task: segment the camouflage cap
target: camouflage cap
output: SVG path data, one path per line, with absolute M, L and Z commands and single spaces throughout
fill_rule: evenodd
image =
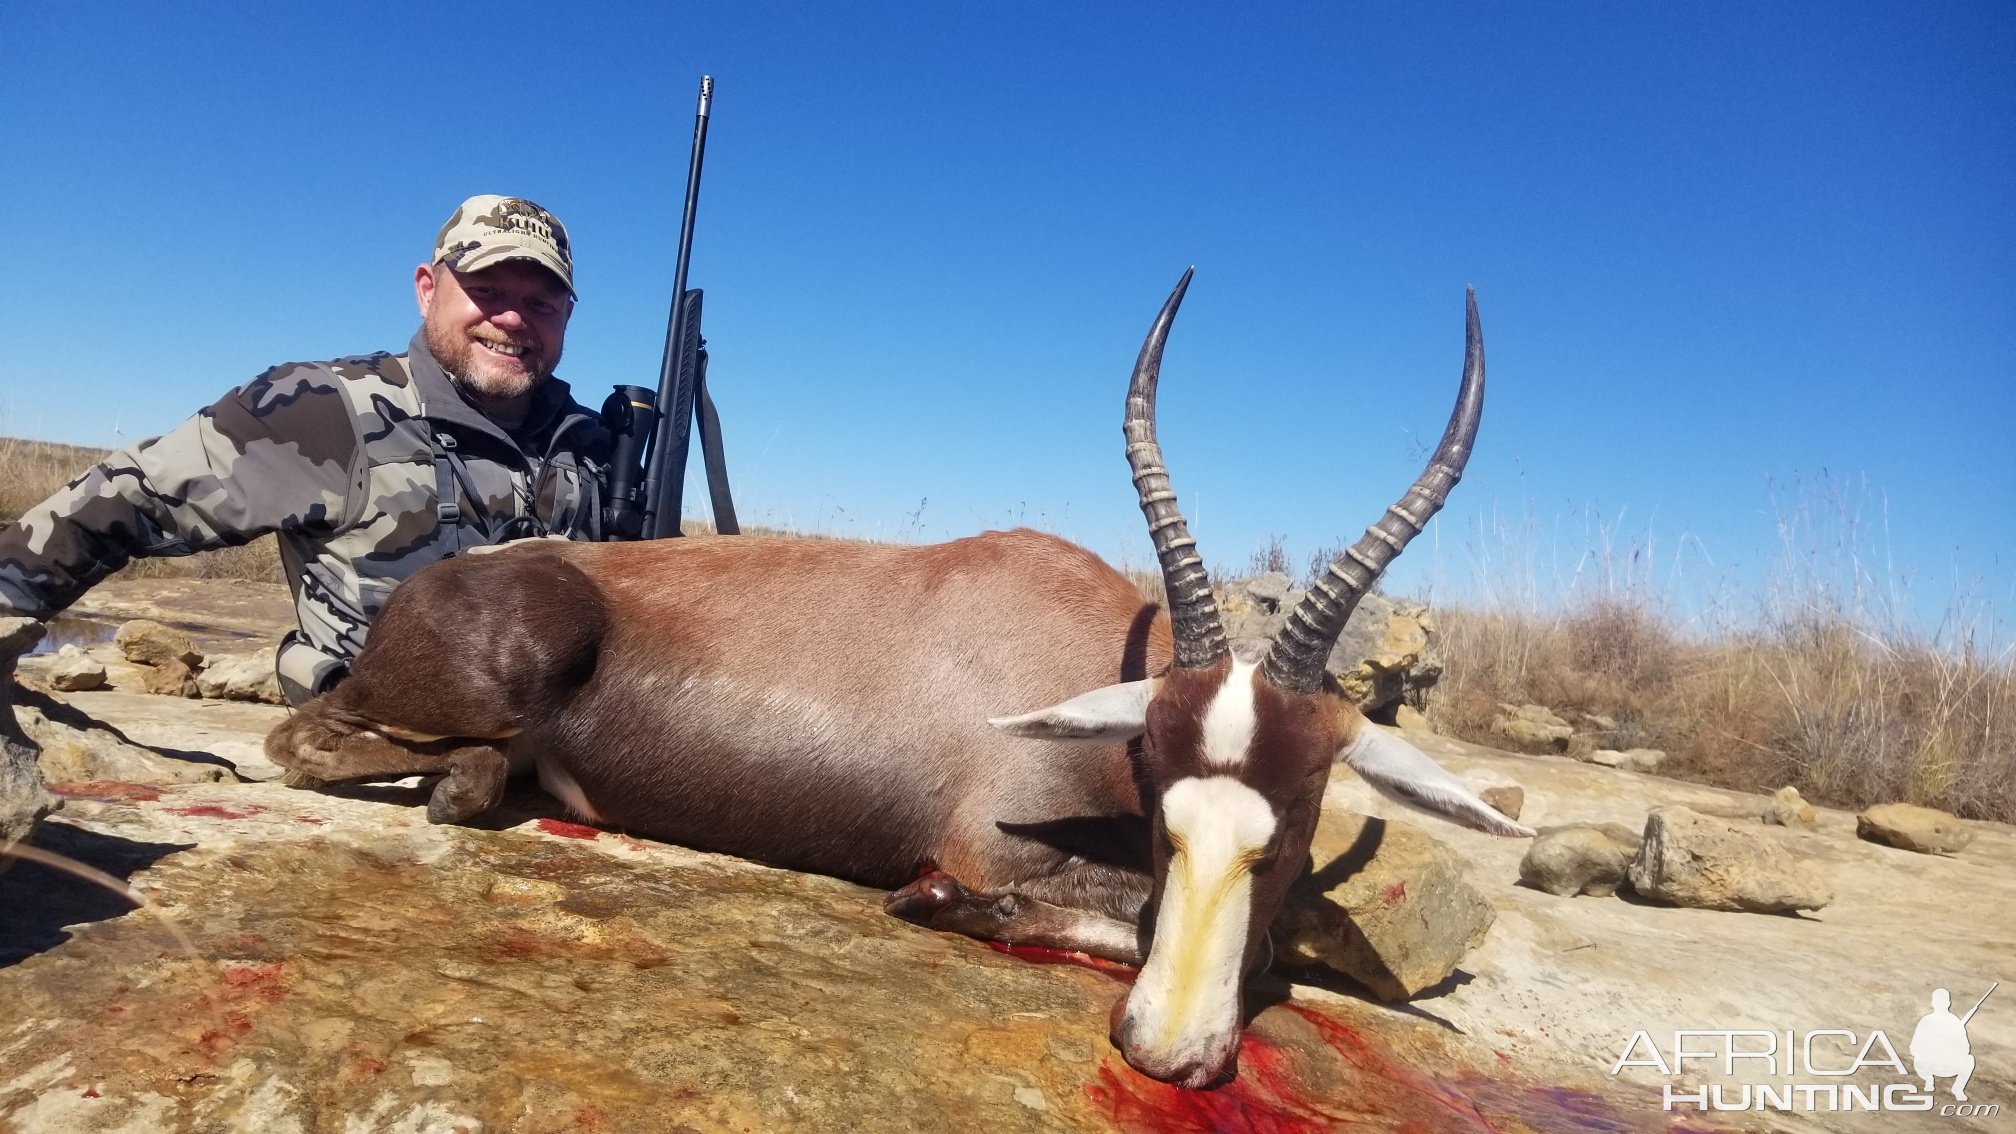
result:
M 521 198 L 486 194 L 470 197 L 459 206 L 437 235 L 432 260 L 460 272 L 474 271 L 511 259 L 529 259 L 553 271 L 573 292 L 571 249 L 565 228 L 555 216 L 534 202 Z

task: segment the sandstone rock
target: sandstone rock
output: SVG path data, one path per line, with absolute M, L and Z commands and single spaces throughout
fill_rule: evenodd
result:
M 1814 829 L 1817 825 L 1817 816 L 1812 806 L 1803 799 L 1795 787 L 1788 785 L 1776 791 L 1761 820 L 1768 825 Z
M 1480 789 L 1477 794 L 1486 803 L 1509 818 L 1518 819 L 1523 808 L 1524 796 L 1523 788 L 1516 785 L 1500 785 Z
M 45 680 L 51 689 L 64 692 L 92 690 L 105 687 L 108 677 L 106 667 L 75 644 L 65 644 L 45 673 Z
M 1663 750 L 1647 748 L 1632 748 L 1623 752 L 1624 762 L 1621 766 L 1628 770 L 1649 773 L 1657 770 L 1667 756 Z
M 1600 748 L 1587 751 L 1578 751 L 1572 744 L 1568 753 L 1585 762 L 1629 771 L 1644 772 L 1656 771 L 1667 755 L 1660 749 L 1638 748 L 1622 751 Z
M 0 617 L 0 657 L 17 658 L 32 649 L 41 642 L 47 631 L 45 623 L 37 619 L 18 616 Z
M 115 781 L 149 784 L 182 784 L 233 781 L 237 778 L 222 763 L 179 759 L 125 741 L 118 733 L 101 727 L 79 727 L 65 721 L 52 719 L 37 707 L 24 706 L 16 710 L 22 729 L 41 749 L 35 761 L 45 781 L 55 785 L 95 781 Z
M 1556 896 L 1612 895 L 1623 880 L 1632 851 L 1600 828 L 1592 826 L 1570 826 L 1543 830 L 1533 842 L 1519 867 L 1521 882 Z
M 43 623 L 31 617 L 0 617 L 0 846 L 26 839 L 42 817 L 61 807 L 61 801 L 47 792 L 38 769 L 36 746 L 17 723 L 14 705 L 16 697 L 15 671 L 18 658 L 40 642 L 47 630 Z
M 1527 721 L 1556 729 L 1567 729 L 1573 731 L 1568 722 L 1546 707 L 1534 704 L 1526 704 L 1518 706 L 1504 706 L 1509 716 L 1514 719 Z
M 1857 835 L 1862 839 L 1902 849 L 1931 854 L 1953 854 L 1965 848 L 1973 840 L 1973 833 L 1955 817 L 1942 811 L 1904 803 L 1889 803 L 1870 807 L 1857 817 Z
M 186 634 L 151 619 L 133 619 L 122 624 L 115 633 L 114 641 L 126 659 L 141 665 L 164 666 L 171 662 L 178 662 L 192 671 L 202 665 L 203 656 Z
M 1494 722 L 1497 731 L 1513 743 L 1526 748 L 1554 751 L 1563 751 L 1574 734 L 1573 728 L 1543 707 L 1528 705 L 1516 708 L 1509 714 Z
M 269 704 L 285 704 L 285 698 L 280 688 L 275 670 L 275 648 L 267 648 L 248 655 L 227 655 L 211 659 L 195 679 L 202 696 L 209 699 L 259 702 Z
M 1644 839 L 1643 827 L 1633 828 L 1617 822 L 1601 822 L 1593 824 L 1581 824 L 1600 831 L 1625 851 L 1627 859 L 1635 857 L 1641 849 Z
M 1402 729 L 1429 732 L 1434 732 L 1433 726 L 1426 715 L 1412 706 L 1403 703 L 1395 707 L 1394 725 Z
M 1831 889 L 1813 871 L 1771 840 L 1677 805 L 1655 809 L 1648 818 L 1643 843 L 1626 876 L 1639 896 L 1692 908 L 1755 912 L 1784 912 L 1825 907 L 1832 899 Z
M 1278 612 L 1284 600 L 1291 590 L 1293 581 L 1283 572 L 1268 572 L 1243 582 L 1243 591 L 1260 609 L 1270 614 Z
M 1404 1001 L 1446 980 L 1469 950 L 1481 943 L 1497 915 L 1490 902 L 1463 878 L 1463 864 L 1456 854 L 1425 833 L 1406 824 L 1327 810 L 1321 817 L 1311 852 L 1312 873 L 1292 891 L 1275 923 L 1275 939 L 1284 960 L 1302 964 L 1321 963 L 1353 977 L 1384 1001 Z
M 1425 605 L 1399 601 L 1375 592 L 1364 597 L 1326 661 L 1326 667 L 1362 711 L 1372 713 L 1408 699 L 1420 703 L 1442 674 L 1437 631 Z M 1224 617 L 1229 638 L 1271 638 L 1307 593 L 1299 589 L 1285 589 L 1287 576 L 1273 573 L 1227 584 Z
M 193 671 L 180 660 L 171 659 L 163 664 L 143 667 L 140 671 L 142 688 L 147 693 L 159 695 L 198 698 L 202 695 Z
M 1411 1016 L 1308 989 L 1284 1003 L 1253 995 L 1238 1080 L 1214 1091 L 1191 1092 L 1149 1081 L 1127 1067 L 1108 1039 L 1108 1010 L 1128 989 L 1110 964 L 1036 962 L 885 916 L 879 891 L 531 818 L 503 831 L 428 826 L 418 809 L 255 784 L 132 792 L 119 785 L 71 803 L 68 820 L 44 825 L 47 845 L 128 877 L 159 909 L 133 912 L 112 897 L 86 897 L 88 925 L 70 930 L 82 883 L 18 870 L 0 881 L 0 1001 L 6 1016 L 0 1126 L 14 1134 L 366 1131 L 370 1133 L 983 1130 L 995 1134 L 1130 1130 L 1332 1130 L 1376 1125 L 1405 1130 L 1468 1129 L 1662 1133 L 1668 1117 L 1578 1071 L 1514 1069 L 1483 1044 Z M 184 954 L 163 929 L 165 911 L 194 936 L 200 952 Z

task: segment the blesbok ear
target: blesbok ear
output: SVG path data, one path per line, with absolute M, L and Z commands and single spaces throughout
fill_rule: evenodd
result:
M 1337 750 L 1336 759 L 1354 769 L 1372 788 L 1401 803 L 1478 830 L 1510 837 L 1533 837 L 1536 832 L 1504 816 L 1477 796 L 1469 787 L 1407 741 L 1367 721 L 1359 727 L 1356 739 Z
M 989 724 L 1015 737 L 1086 743 L 1109 743 L 1130 738 L 1144 732 L 1146 711 L 1155 694 L 1159 679 L 1149 678 L 1102 687 L 1058 704 L 1021 715 L 988 719 Z

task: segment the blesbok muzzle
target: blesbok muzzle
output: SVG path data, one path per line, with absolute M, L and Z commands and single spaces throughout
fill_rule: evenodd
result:
M 1142 971 L 1114 1017 L 1113 1040 L 1130 1064 L 1151 1077 L 1195 1088 L 1218 1085 L 1234 1075 L 1243 1021 L 1242 984 L 1265 924 L 1256 907 L 1261 898 L 1257 868 L 1277 852 L 1281 825 L 1269 801 L 1231 775 L 1181 778 L 1163 793 L 1159 826 L 1168 847 L 1160 868 L 1153 941 Z

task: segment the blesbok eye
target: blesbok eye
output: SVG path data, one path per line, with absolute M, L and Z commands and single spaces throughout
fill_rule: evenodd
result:
M 1251 859 L 1249 869 L 1251 873 L 1258 874 L 1271 867 L 1278 858 L 1283 842 L 1282 833 L 1277 831 L 1255 858 Z

